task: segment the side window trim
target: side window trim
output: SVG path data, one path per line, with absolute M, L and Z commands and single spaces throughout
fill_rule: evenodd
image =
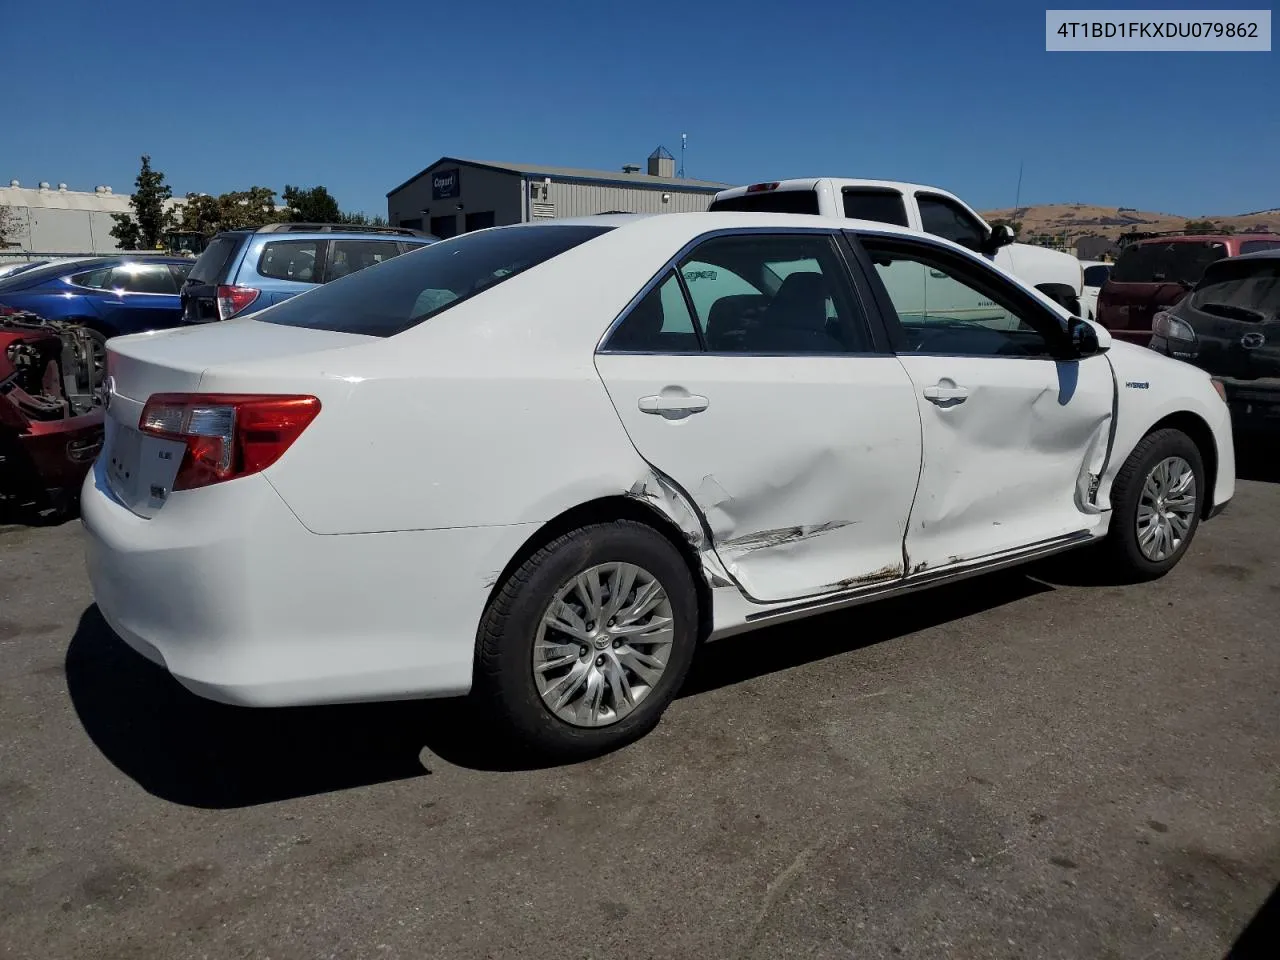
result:
M 846 237 L 859 255 L 859 261 L 868 278 L 887 323 L 896 328 L 897 352 L 906 350 L 905 335 L 895 306 L 874 268 L 870 255 L 862 243 L 863 238 L 891 249 L 897 247 L 906 255 L 914 254 L 927 261 L 931 258 L 954 270 L 955 278 L 986 294 L 996 303 L 1033 327 L 1043 336 L 1050 346 L 1050 357 L 1056 359 L 1074 359 L 1067 334 L 1058 316 L 1008 281 L 976 253 L 968 257 L 921 238 L 885 233 L 846 231 Z M 1022 360 L 1046 358 L 1011 355 L 948 354 L 959 356 L 981 356 L 993 359 Z
M 669 271 L 674 275 L 684 303 L 696 335 L 700 353 L 706 354 L 708 350 L 705 335 L 682 269 L 681 270 L 678 263 Z

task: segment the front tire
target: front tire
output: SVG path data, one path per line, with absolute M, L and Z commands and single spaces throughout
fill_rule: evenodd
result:
M 1195 443 L 1185 433 L 1167 427 L 1149 434 L 1139 442 L 1118 473 L 1112 489 L 1112 514 L 1109 534 L 1103 543 L 1114 571 L 1123 578 L 1132 581 L 1151 580 L 1162 576 L 1175 566 L 1185 553 L 1198 528 L 1206 485 L 1202 457 Z
M 500 586 L 482 619 L 477 640 L 476 698 L 515 740 L 543 755 L 559 759 L 577 759 L 613 749 L 649 733 L 678 692 L 688 672 L 697 641 L 698 605 L 695 583 L 682 556 L 667 538 L 644 524 L 623 520 L 587 526 L 563 535 L 535 552 Z

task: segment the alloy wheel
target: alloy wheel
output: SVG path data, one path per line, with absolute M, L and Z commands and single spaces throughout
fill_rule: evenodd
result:
M 1176 456 L 1163 459 L 1152 468 L 1145 481 L 1139 498 L 1136 521 L 1138 545 L 1143 555 L 1152 562 L 1161 562 L 1174 555 L 1182 546 L 1192 525 L 1198 506 L 1198 493 L 1194 471 L 1186 459 Z
M 532 666 L 536 688 L 545 706 L 560 720 L 578 727 L 605 727 L 626 717 L 653 691 L 667 668 L 674 637 L 674 620 L 668 593 L 654 576 L 636 564 L 613 562 L 593 566 L 571 578 L 556 592 L 540 620 L 533 643 Z

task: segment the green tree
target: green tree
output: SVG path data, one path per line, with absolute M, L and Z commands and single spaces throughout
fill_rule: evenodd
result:
M 1220 232 L 1218 226 L 1212 221 L 1205 219 L 1199 220 L 1186 220 L 1184 227 L 1184 233 L 1192 235 L 1199 235 L 1210 234 Z
M 318 223 L 337 223 L 344 222 L 337 201 L 332 197 L 324 186 L 318 186 L 307 189 L 286 185 L 282 195 L 286 209 L 286 217 L 289 222 Z
M 218 229 L 223 230 L 256 228 L 269 223 L 280 222 L 282 213 L 276 209 L 274 191 L 269 187 L 254 186 L 245 191 L 235 191 L 222 194 L 217 199 L 219 211 L 219 222 Z
M 370 226 L 377 227 L 390 225 L 385 217 L 378 215 L 370 216 L 362 212 L 347 212 L 342 214 L 339 223 L 362 226 Z
M 205 194 L 187 193 L 186 202 L 181 209 L 181 216 L 178 229 L 185 232 L 196 232 L 210 237 L 220 229 L 221 210 L 218 198 Z
M 160 246 L 165 234 L 174 224 L 173 214 L 165 209 L 164 203 L 172 197 L 172 190 L 165 182 L 165 174 L 151 168 L 149 155 L 141 155 L 141 170 L 135 181 L 135 191 L 129 202 L 134 214 L 112 214 L 114 225 L 110 232 L 122 249 L 153 249 Z

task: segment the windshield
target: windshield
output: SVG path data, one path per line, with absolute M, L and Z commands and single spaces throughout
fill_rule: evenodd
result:
M 1136 244 L 1129 247 L 1121 254 L 1110 275 L 1111 280 L 1118 283 L 1155 283 L 1172 282 L 1193 285 L 1199 281 L 1207 265 L 1227 256 L 1226 244 L 1216 241 L 1175 241 L 1173 242 Z
M 819 209 L 816 191 L 810 190 L 786 190 L 760 191 L 714 201 L 710 207 L 710 211 L 735 211 L 818 214 Z
M 1262 261 L 1229 261 L 1208 274 L 1192 295 L 1190 306 L 1202 312 L 1239 319 L 1260 321 L 1276 319 L 1280 314 L 1280 260 L 1267 259 Z
M 260 316 L 262 322 L 383 337 L 396 335 L 457 304 L 612 229 L 606 226 L 540 225 L 480 231 L 432 244 L 352 274 L 271 308 Z

